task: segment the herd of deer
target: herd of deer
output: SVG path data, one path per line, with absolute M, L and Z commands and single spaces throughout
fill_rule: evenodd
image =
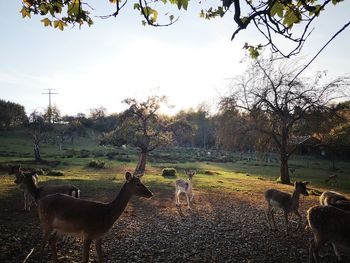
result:
M 102 254 L 101 241 L 126 208 L 128 202 L 133 195 L 146 198 L 150 198 L 154 195 L 141 181 L 139 177 L 126 172 L 125 181 L 119 193 L 111 203 L 105 203 L 80 199 L 80 190 L 72 185 L 54 185 L 38 186 L 38 177 L 36 173 L 24 173 L 19 166 L 15 166 L 12 171 L 16 177 L 15 182 L 24 193 L 24 210 L 29 211 L 33 202 L 38 203 L 39 217 L 42 225 L 43 237 L 40 254 L 40 262 L 42 262 L 44 249 L 49 242 L 55 262 L 58 262 L 56 245 L 58 238 L 62 235 L 73 235 L 83 239 L 83 255 L 82 262 L 88 262 L 91 243 L 95 241 L 95 247 L 98 263 L 102 263 Z M 313 234 L 313 238 L 310 242 L 309 249 L 309 262 L 319 262 L 319 250 L 326 242 L 330 242 L 338 259 L 342 259 L 338 249 L 350 252 L 350 200 L 342 194 L 328 190 L 320 196 L 320 205 L 312 207 L 307 211 L 307 227 Z M 296 230 L 300 227 L 302 218 L 298 211 L 300 194 L 307 196 L 306 182 L 294 182 L 294 192 L 291 194 L 274 189 L 270 189 L 265 192 L 265 197 L 267 205 L 266 217 L 270 230 L 276 230 L 274 215 L 275 209 L 280 209 L 284 212 L 286 232 L 288 235 L 288 214 L 293 213 L 299 218 Z M 180 194 L 185 193 L 189 210 L 194 196 L 193 192 L 192 181 L 195 171 L 186 172 L 189 180 L 178 179 L 175 183 L 175 205 L 180 207 Z

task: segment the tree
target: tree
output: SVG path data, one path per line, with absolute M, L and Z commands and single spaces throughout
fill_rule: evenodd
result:
M 169 122 L 164 116 L 160 115 L 159 110 L 162 104 L 166 103 L 166 97 L 151 96 L 145 101 L 138 101 L 132 98 L 125 99 L 123 102 L 127 104 L 130 107 L 120 115 L 119 123 L 116 129 L 108 133 L 103 134 L 100 143 L 103 144 L 112 144 L 116 146 L 121 146 L 125 144 L 130 144 L 140 149 L 140 154 L 138 163 L 135 169 L 135 174 L 143 175 L 145 171 L 147 154 L 158 147 L 169 144 L 172 138 L 168 128 Z
M 23 124 L 27 121 L 27 117 L 25 111 L 24 106 L 23 106 L 19 104 L 8 101 L 2 100 L 0 98 L 0 129 L 4 128 L 8 128 L 16 126 Z
M 55 105 L 53 106 L 48 106 L 45 111 L 43 115 L 45 122 L 51 123 L 55 123 L 59 122 L 61 117 L 61 113 L 57 106 Z
M 295 79 L 295 75 L 299 68 L 283 61 L 278 64 L 269 58 L 265 59 L 261 58 L 253 62 L 245 73 L 234 81 L 231 88 L 231 95 L 224 99 L 231 102 L 233 106 L 247 113 L 254 120 L 251 124 L 251 128 L 270 137 L 279 151 L 281 164 L 280 169 L 281 179 L 282 183 L 290 183 L 288 168 L 288 160 L 294 149 L 290 148 L 289 141 L 297 124 L 303 120 L 308 113 L 317 109 L 323 109 L 329 106 L 332 101 L 347 94 L 341 94 L 349 84 L 349 77 L 339 77 L 327 83 L 323 82 L 324 72 L 318 72 L 313 80 L 309 79 Z
M 264 46 L 270 46 L 273 52 L 277 52 L 284 57 L 289 57 L 300 52 L 304 43 L 313 29 L 313 23 L 318 16 L 330 5 L 336 5 L 344 0 L 327 0 L 323 1 L 319 0 L 270 0 L 254 1 L 232 0 L 223 0 L 220 4 L 202 8 L 200 16 L 206 19 L 211 19 L 217 17 L 222 17 L 227 14 L 233 14 L 233 19 L 237 28 L 230 39 L 234 39 L 237 34 L 250 26 L 254 26 L 266 40 L 266 43 L 254 46 L 247 43 L 245 46 L 253 57 L 259 56 L 259 49 Z M 80 28 L 84 24 L 91 26 L 93 21 L 91 13 L 94 9 L 89 2 L 77 0 L 23 0 L 23 6 L 21 10 L 22 17 L 31 17 L 32 14 L 36 15 L 40 15 L 44 17 L 41 21 L 45 26 L 53 26 L 61 30 L 68 26 L 78 24 Z M 143 16 L 142 25 L 167 26 L 172 24 L 178 20 L 174 15 L 169 12 L 170 7 L 165 9 L 159 8 L 158 1 L 132 0 L 133 8 Z M 117 17 L 129 0 L 122 1 L 110 0 L 110 2 L 115 5 L 116 11 L 109 15 L 101 16 L 99 18 Z M 180 9 L 188 10 L 189 0 L 161 0 L 165 4 L 175 5 Z M 284 52 L 278 44 L 278 37 L 289 40 L 294 45 L 291 50 Z M 164 23 L 159 21 L 161 11 L 163 11 L 168 20 Z M 339 33 L 349 26 L 350 22 L 337 32 Z M 293 30 L 293 27 L 298 24 L 298 29 Z M 207 2 L 199 2 L 204 6 Z
M 30 114 L 29 119 L 29 121 L 28 126 L 33 143 L 33 147 L 35 160 L 37 162 L 43 161 L 42 160 L 40 152 L 40 143 L 47 137 L 47 133 L 50 129 L 50 124 L 46 123 L 43 116 L 38 111 L 34 111 Z

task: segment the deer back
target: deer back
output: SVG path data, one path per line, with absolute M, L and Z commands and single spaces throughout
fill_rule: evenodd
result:
M 323 205 L 328 205 L 336 203 L 338 201 L 350 201 L 345 196 L 337 192 L 331 191 L 326 191 L 322 193 L 320 197 L 320 204 Z
M 310 208 L 307 212 L 307 218 L 308 224 L 311 230 L 316 237 L 323 240 L 328 240 L 337 245 L 341 247 L 350 249 L 350 212 L 345 211 L 332 206 L 317 206 Z

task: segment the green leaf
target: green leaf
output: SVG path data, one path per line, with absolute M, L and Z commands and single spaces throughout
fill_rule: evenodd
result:
M 271 16 L 275 16 L 276 14 L 281 18 L 283 17 L 283 13 L 285 6 L 278 1 L 276 1 L 273 6 L 272 6 L 270 10 L 270 14 Z
M 145 26 L 147 25 L 147 22 L 144 20 L 142 20 L 142 25 Z
M 190 0 L 182 0 L 182 6 L 184 10 L 187 10 L 188 6 L 188 1 Z
M 135 9 L 140 10 L 140 5 L 138 3 L 134 3 L 133 7 L 134 11 Z
M 41 22 L 43 22 L 45 27 L 50 26 L 52 26 L 52 23 L 50 19 L 46 18 L 42 19 Z
M 68 8 L 67 12 L 69 16 L 76 16 L 78 15 L 80 11 L 80 8 L 79 3 L 81 3 L 77 0 L 72 0 L 71 4 L 68 4 Z
M 66 26 L 67 26 L 64 22 L 59 20 L 55 20 L 54 23 L 54 28 L 59 28 L 62 32 L 63 30 L 65 25 Z
M 22 12 L 22 18 L 28 17 L 31 18 L 31 14 L 30 13 L 26 7 L 23 7 L 20 12 L 21 14 Z

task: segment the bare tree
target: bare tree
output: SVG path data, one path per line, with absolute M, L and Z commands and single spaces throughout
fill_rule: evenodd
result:
M 225 100 L 229 100 L 235 107 L 247 112 L 254 121 L 250 124 L 252 128 L 270 137 L 279 151 L 281 164 L 280 165 L 281 183 L 290 183 L 290 179 L 288 171 L 288 160 L 294 150 L 289 144 L 290 138 L 297 124 L 303 120 L 305 115 L 309 112 L 318 109 L 327 109 L 331 102 L 347 95 L 343 92 L 349 83 L 349 78 L 345 76 L 339 77 L 327 83 L 323 80 L 325 73 L 321 72 L 317 73 L 314 79 L 308 79 L 294 78 L 299 70 L 295 63 L 289 63 L 285 61 L 273 62 L 272 58 L 266 59 L 261 58 L 253 62 L 246 72 L 241 76 L 235 79 L 232 83 L 230 94 Z

